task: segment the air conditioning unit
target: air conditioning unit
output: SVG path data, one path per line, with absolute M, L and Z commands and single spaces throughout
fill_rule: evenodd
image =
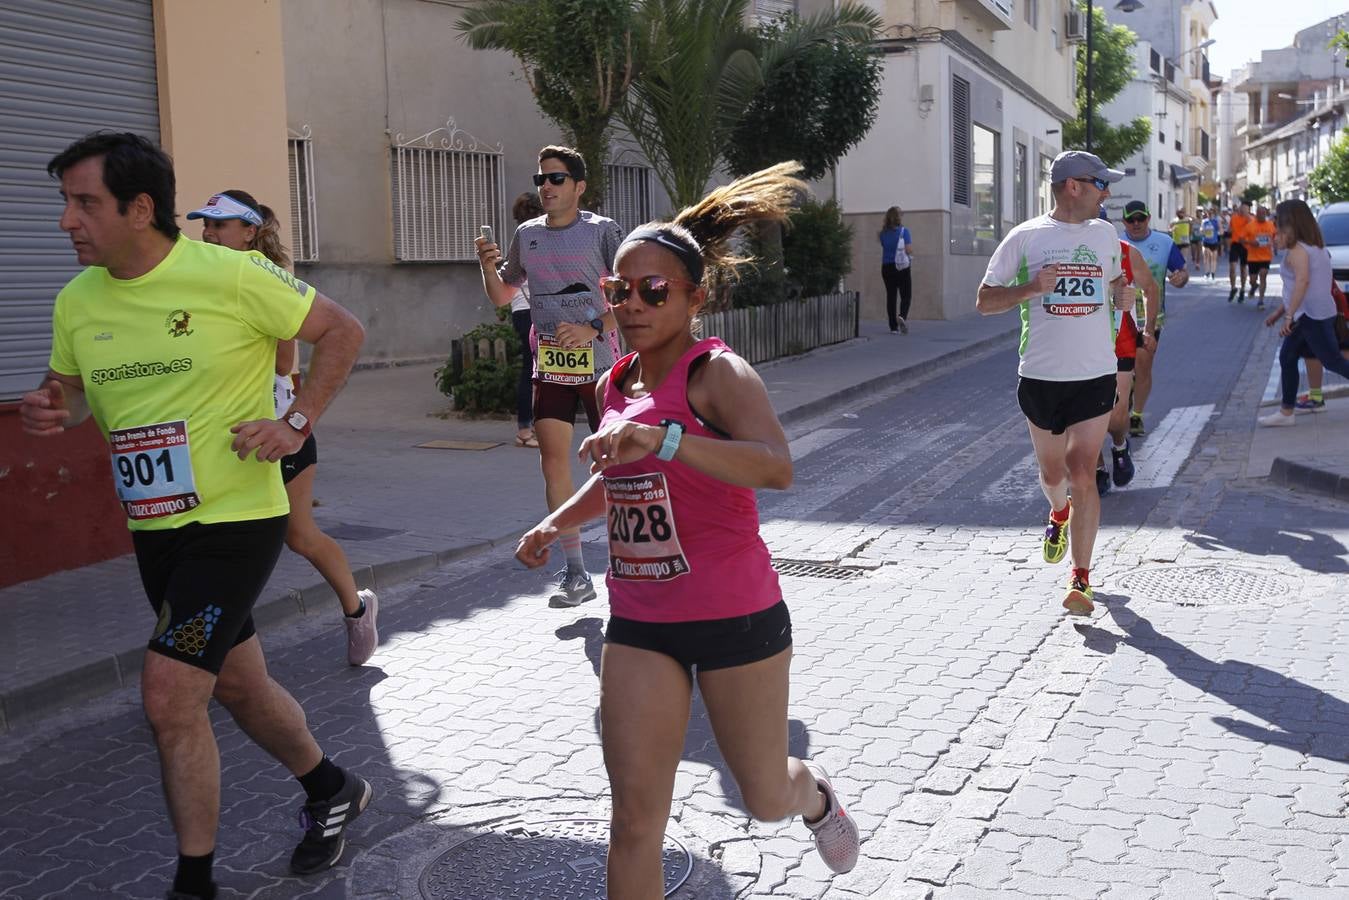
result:
M 1071 44 L 1083 43 L 1086 39 L 1086 18 L 1081 10 L 1072 10 L 1065 15 L 1065 42 Z

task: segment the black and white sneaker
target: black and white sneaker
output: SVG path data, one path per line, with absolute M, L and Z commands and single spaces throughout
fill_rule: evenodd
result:
M 344 832 L 347 826 L 366 808 L 373 796 L 373 788 L 367 781 L 347 771 L 343 788 L 329 800 L 307 803 L 300 809 L 299 820 L 304 836 L 293 852 L 290 865 L 293 872 L 300 875 L 307 875 L 330 868 L 340 860 L 345 845 Z

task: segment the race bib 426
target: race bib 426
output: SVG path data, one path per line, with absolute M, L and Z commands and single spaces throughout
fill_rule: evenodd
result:
M 182 420 L 110 431 L 108 436 L 115 488 L 129 518 L 133 520 L 148 520 L 182 513 L 198 507 L 201 501 L 196 491 L 186 423 Z
M 1102 268 L 1096 263 L 1058 263 L 1057 276 L 1052 292 L 1043 296 L 1043 307 L 1049 315 L 1077 317 L 1092 314 L 1104 304 L 1106 288 Z

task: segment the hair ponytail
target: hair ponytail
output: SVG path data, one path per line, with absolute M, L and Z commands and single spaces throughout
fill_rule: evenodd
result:
M 273 263 L 284 268 L 291 268 L 291 259 L 287 249 L 281 241 L 279 221 L 271 208 L 258 202 L 251 194 L 236 188 L 222 192 L 259 212 L 263 219 L 263 225 L 256 226 L 256 233 L 248 248 L 260 252 Z

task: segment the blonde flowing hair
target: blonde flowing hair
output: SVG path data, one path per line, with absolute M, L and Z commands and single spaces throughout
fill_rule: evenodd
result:
M 291 259 L 288 251 L 281 241 L 279 222 L 272 208 L 259 203 L 250 193 L 237 189 L 232 189 L 221 192 L 259 212 L 263 219 L 263 225 L 256 226 L 256 233 L 248 248 L 260 252 L 272 262 L 284 268 L 291 268 Z

